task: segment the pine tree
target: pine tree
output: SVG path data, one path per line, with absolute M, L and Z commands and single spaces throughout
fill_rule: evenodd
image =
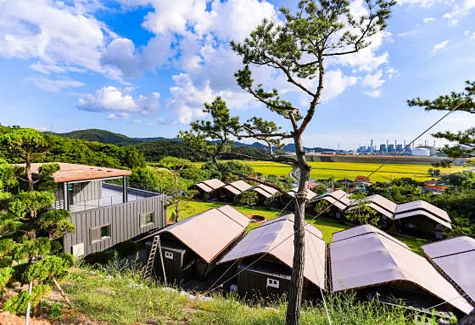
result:
M 241 43 L 231 42 L 231 47 L 242 59 L 244 67 L 235 74 L 238 85 L 270 110 L 289 123 L 291 131 L 287 133 L 273 121 L 267 121 L 259 117 L 255 117 L 243 123 L 237 117 L 231 116 L 230 111 L 225 102 L 219 96 L 214 102 L 205 105 L 204 112 L 211 116 L 211 120 L 192 122 L 190 131 L 183 132 L 179 135 L 195 149 L 206 153 L 211 156 L 215 164 L 224 169 L 218 158 L 230 153 L 232 141 L 246 138 L 266 142 L 268 149 L 267 160 L 290 164 L 294 169 L 298 184 L 297 196 L 289 198 L 295 202 L 294 241 L 294 252 L 292 273 L 286 320 L 286 324 L 299 324 L 303 282 L 304 252 L 304 217 L 307 200 L 306 192 L 311 168 L 306 161 L 302 137 L 315 114 L 324 90 L 325 61 L 356 53 L 368 46 L 372 36 L 386 28 L 386 23 L 395 4 L 394 0 L 365 0 L 368 13 L 357 17 L 351 13 L 349 0 L 300 0 L 296 14 L 283 7 L 280 11 L 285 19 L 281 25 L 265 20 Z M 277 89 L 269 89 L 264 85 L 254 83 L 252 67 L 265 67 L 273 69 L 284 76 L 289 84 L 307 96 L 309 100 L 307 108 L 302 109 L 281 97 Z M 285 140 L 292 140 L 295 146 L 296 159 L 279 155 L 278 151 Z M 242 178 L 272 186 L 286 195 L 282 188 L 248 175 L 233 172 Z M 246 155 L 239 155 L 244 158 L 253 159 Z

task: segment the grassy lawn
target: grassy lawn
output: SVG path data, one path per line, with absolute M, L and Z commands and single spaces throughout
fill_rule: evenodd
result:
M 333 233 L 347 229 L 351 227 L 350 225 L 340 223 L 331 219 L 321 218 L 314 219 L 310 216 L 306 216 L 307 221 L 322 231 L 323 238 L 327 243 L 331 243 Z M 212 208 L 216 208 L 225 205 L 221 203 L 192 201 L 182 201 L 180 204 L 180 220 L 184 219 Z M 267 220 L 271 220 L 275 218 L 279 215 L 280 211 L 261 208 L 251 208 L 240 206 L 233 206 L 240 212 L 247 216 L 255 214 L 264 216 Z M 408 245 L 412 250 L 421 255 L 424 255 L 420 247 L 430 242 L 424 239 L 402 236 L 395 236 L 400 240 Z M 259 224 L 250 224 L 247 231 L 249 231 L 259 226 Z M 167 209 L 168 220 L 170 220 L 172 209 Z M 285 211 L 280 215 L 284 215 L 291 212 Z
M 315 179 L 327 179 L 333 177 L 336 179 L 343 179 L 347 178 L 353 181 L 357 176 L 364 175 L 368 175 L 380 166 L 380 164 L 374 163 L 358 163 L 336 162 L 308 162 L 312 166 L 311 177 Z M 403 164 L 387 164 L 371 177 L 371 181 L 387 182 L 399 178 L 411 178 L 420 181 L 430 180 L 432 178 L 428 175 L 428 171 L 431 166 L 427 165 Z M 261 173 L 266 176 L 271 175 L 281 176 L 288 175 L 291 170 L 289 166 L 282 164 L 272 162 L 260 161 L 244 161 L 254 168 L 256 172 Z M 442 174 L 454 173 L 463 171 L 463 167 L 458 166 L 450 168 L 439 168 Z M 201 166 L 203 163 L 193 163 L 197 166 Z
M 208 325 L 213 324 L 247 325 L 254 324 L 285 324 L 286 305 L 283 299 L 248 305 L 236 298 L 230 297 L 224 298 L 217 293 L 210 301 L 191 299 L 169 288 L 165 289 L 159 284 L 144 281 L 139 271 L 133 269 L 127 270 L 112 264 L 100 270 L 82 266 L 70 273 L 63 283 L 63 288 L 72 302 L 74 309 L 68 309 L 63 302 L 48 303 L 55 307 L 46 315 L 56 324 L 194 324 Z M 413 324 L 412 319 L 405 319 L 403 308 L 393 308 L 379 304 L 373 301 L 363 302 L 356 300 L 354 295 L 348 294 L 340 295 L 327 295 L 327 303 L 330 317 L 334 324 L 382 325 Z M 306 305 L 302 307 L 301 324 L 328 325 L 323 305 L 319 303 L 313 306 Z

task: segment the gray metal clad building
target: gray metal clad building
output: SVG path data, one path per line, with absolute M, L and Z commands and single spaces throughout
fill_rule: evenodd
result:
M 52 177 L 57 186 L 55 193 L 56 200 L 52 208 L 69 210 L 71 214 L 71 221 L 76 227 L 75 233 L 65 235 L 63 239 L 63 248 L 65 252 L 78 256 L 87 255 L 108 249 L 119 243 L 139 237 L 153 230 L 163 228 L 166 224 L 166 213 L 165 209 L 166 197 L 157 193 L 135 189 L 127 187 L 127 176 L 132 173 L 127 170 L 63 163 L 53 163 L 58 164 L 60 168 Z M 33 163 L 32 172 L 37 175 L 43 163 Z M 115 179 L 121 180 L 121 185 L 108 184 L 104 182 Z

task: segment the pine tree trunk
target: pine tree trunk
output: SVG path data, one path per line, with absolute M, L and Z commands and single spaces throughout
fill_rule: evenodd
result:
M 28 156 L 26 160 L 25 168 L 27 181 L 28 183 L 28 192 L 30 192 L 34 191 L 34 183 L 32 175 L 31 166 L 31 160 L 29 156 Z
M 294 237 L 294 249 L 293 264 L 290 288 L 288 298 L 288 304 L 286 318 L 286 325 L 296 325 L 300 324 L 300 313 L 304 280 L 305 248 L 305 219 L 306 197 L 307 192 L 306 188 L 310 173 L 310 166 L 306 163 L 305 155 L 302 144 L 301 138 L 298 135 L 295 140 L 297 159 L 300 172 L 299 188 L 295 199 Z

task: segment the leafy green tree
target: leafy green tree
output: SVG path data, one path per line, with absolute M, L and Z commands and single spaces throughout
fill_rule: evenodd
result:
M 345 216 L 349 221 L 356 222 L 362 224 L 367 224 L 377 226 L 380 224 L 380 216 L 375 210 L 368 206 L 368 201 L 365 201 L 366 195 L 362 193 L 355 193 L 351 195 L 351 199 L 356 201 L 356 205 L 349 209 L 345 211 Z
M 321 200 L 316 203 L 314 211 L 316 215 L 318 215 L 327 211 L 328 211 L 330 204 L 328 201 L 324 200 Z
M 418 107 L 422 107 L 427 110 L 457 111 L 471 113 L 475 113 L 475 81 L 466 81 L 466 86 L 463 92 L 451 92 L 450 94 L 440 96 L 432 100 L 417 98 L 408 101 L 409 106 Z M 457 144 L 453 145 L 445 145 L 442 151 L 452 158 L 471 157 L 475 154 L 475 127 L 455 133 L 451 131 L 439 132 L 432 135 L 433 136 L 440 139 L 444 139 Z
M 298 173 L 298 191 L 293 199 L 295 204 L 294 237 L 294 252 L 291 282 L 288 298 L 288 306 L 286 320 L 286 324 L 298 324 L 300 320 L 300 309 L 303 285 L 304 249 L 304 218 L 307 201 L 306 191 L 311 168 L 306 160 L 302 139 L 303 135 L 315 114 L 323 92 L 326 61 L 359 52 L 370 44 L 371 37 L 386 28 L 386 23 L 390 16 L 391 8 L 396 2 L 392 0 L 366 0 L 367 12 L 355 17 L 351 11 L 350 4 L 348 0 L 300 0 L 295 14 L 285 8 L 280 9 L 285 21 L 279 24 L 265 20 L 241 43 L 231 42 L 231 47 L 242 59 L 244 67 L 235 74 L 239 86 L 277 115 L 278 119 L 288 122 L 289 126 L 285 131 L 273 121 L 267 121 L 259 117 L 254 117 L 243 123 L 237 116 L 232 116 L 225 102 L 219 97 L 209 104 L 205 104 L 204 113 L 209 114 L 211 119 L 193 122 L 189 131 L 183 132 L 179 135 L 191 147 L 210 156 L 221 171 L 225 170 L 219 158 L 230 153 L 233 140 L 252 139 L 264 142 L 268 146 L 267 160 L 290 164 Z M 254 83 L 252 67 L 266 67 L 274 70 L 285 77 L 290 86 L 308 96 L 308 106 L 303 109 L 280 96 L 278 89 L 270 89 L 264 85 Z M 292 140 L 295 148 L 295 158 L 278 154 L 285 140 Z M 273 186 L 272 184 L 243 173 L 232 172 L 241 178 Z
M 38 175 L 31 174 L 27 193 L 20 190 L 14 195 L 10 193 L 6 196 L 3 191 L 4 187 L 0 187 L 0 195 L 3 199 L 0 211 L 0 254 L 1 258 L 0 269 L 0 276 L 1 288 L 12 281 L 20 281 L 24 283 L 29 283 L 28 292 L 24 291 L 6 301 L 3 309 L 18 313 L 22 313 L 26 311 L 28 319 L 31 305 L 36 305 L 44 294 L 48 291 L 52 282 L 56 281 L 55 278 L 65 274 L 71 265 L 71 257 L 65 254 L 57 255 L 59 249 L 56 241 L 68 232 L 74 232 L 74 226 L 71 222 L 69 211 L 50 209 L 55 200 L 53 192 L 55 188 L 51 182 L 51 175 L 59 169 L 58 165 L 46 165 L 42 166 Z M 24 169 L 14 168 L 3 161 L 0 165 L 0 179 L 2 184 L 8 184 L 10 188 L 18 184 L 16 172 L 24 173 Z M 37 140 L 23 141 L 28 148 L 21 148 L 21 142 L 17 141 L 16 152 L 28 152 L 29 159 L 35 155 L 44 148 L 41 141 L 37 141 L 39 147 L 36 151 L 32 144 Z M 63 262 L 54 264 L 54 270 L 42 276 L 40 270 L 45 270 L 46 261 L 53 260 Z M 48 237 L 43 237 L 42 231 L 48 232 Z M 43 190 L 35 190 L 35 186 L 42 189 Z M 13 267 L 13 260 L 17 264 Z M 17 270 L 12 272 L 12 267 Z
M 3 135 L 0 139 L 1 143 L 5 146 L 8 152 L 14 157 L 19 159 L 23 163 L 25 163 L 26 179 L 29 191 L 33 191 L 35 182 L 33 178 L 31 167 L 32 162 L 45 156 L 49 149 L 50 145 L 42 133 L 33 129 L 11 129 L 11 131 Z
M 250 206 L 248 207 L 253 207 L 257 204 L 258 200 L 258 196 L 257 192 L 253 191 L 247 191 L 249 192 L 244 192 L 240 197 L 240 204 Z
M 160 190 L 162 186 L 164 180 L 160 178 L 158 173 L 156 169 L 151 167 L 138 167 L 133 169 L 131 174 L 128 179 L 132 187 L 140 188 L 146 190 Z

